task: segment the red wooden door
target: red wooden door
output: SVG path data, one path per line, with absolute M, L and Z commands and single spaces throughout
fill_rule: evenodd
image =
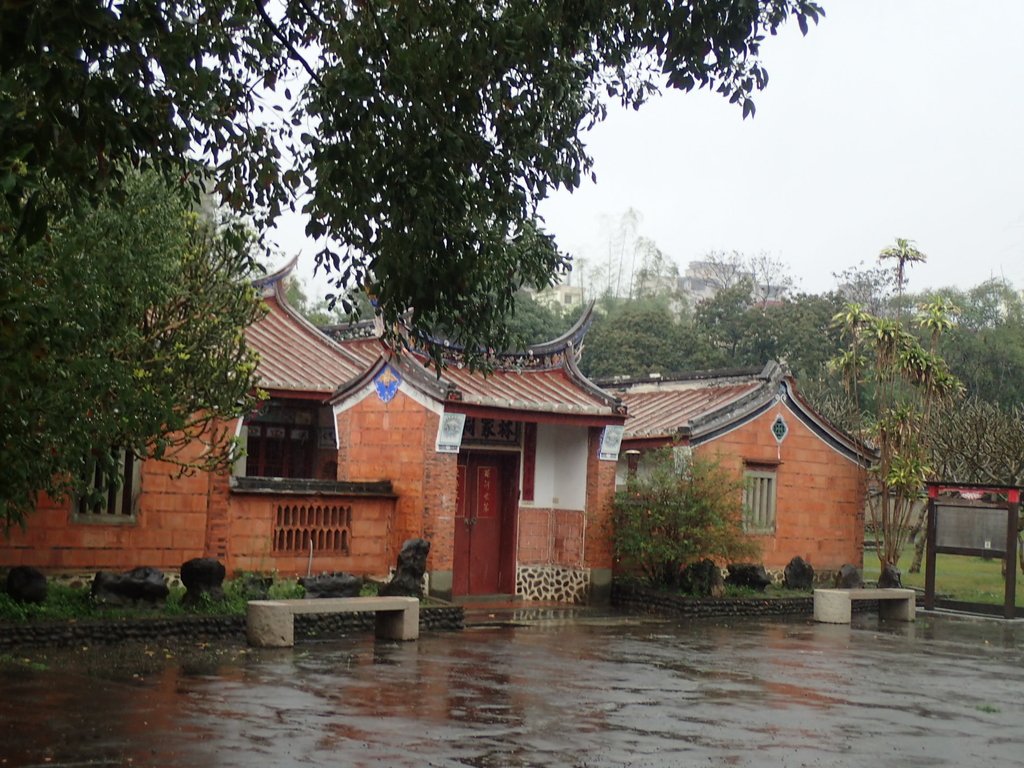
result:
M 453 576 L 453 593 L 463 595 L 478 595 L 510 593 L 514 591 L 514 517 L 517 464 L 514 456 L 497 454 L 489 455 L 470 455 L 459 465 Z

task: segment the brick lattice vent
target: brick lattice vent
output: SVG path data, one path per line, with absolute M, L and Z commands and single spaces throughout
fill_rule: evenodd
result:
M 319 552 L 334 552 L 348 554 L 350 550 L 352 515 L 352 508 L 339 505 L 277 505 L 273 535 L 273 551 L 282 553 L 295 552 L 309 552 L 312 541 L 312 550 Z

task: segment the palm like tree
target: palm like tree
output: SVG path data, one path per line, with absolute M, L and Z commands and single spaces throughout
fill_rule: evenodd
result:
M 884 248 L 879 254 L 879 260 L 895 260 L 897 264 L 897 290 L 902 295 L 905 282 L 906 266 L 913 263 L 921 263 L 927 261 L 927 256 L 918 249 L 913 241 L 905 238 L 897 238 L 895 245 Z

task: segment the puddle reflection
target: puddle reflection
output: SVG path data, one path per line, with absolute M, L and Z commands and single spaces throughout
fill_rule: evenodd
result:
M 381 643 L 362 636 L 281 651 L 240 652 L 221 657 L 147 658 L 140 671 L 129 664 L 104 666 L 104 653 L 72 657 L 72 667 L 36 669 L 21 663 L 0 664 L 0 765 L 190 765 L 196 768 L 265 765 L 593 766 L 706 764 L 765 765 L 972 764 L 1018 760 L 1019 742 L 1008 737 L 1024 715 L 1017 693 L 1024 682 L 1024 647 L 1017 630 L 998 623 L 960 623 L 927 617 L 909 627 L 858 617 L 852 626 L 817 625 L 803 621 L 697 623 L 586 621 L 425 635 L 417 643 Z

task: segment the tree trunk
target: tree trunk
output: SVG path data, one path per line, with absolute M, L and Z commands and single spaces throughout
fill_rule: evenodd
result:
M 928 504 L 923 504 L 912 531 L 912 537 L 915 537 L 915 554 L 908 572 L 915 574 L 920 572 L 926 544 L 927 537 L 924 533 L 924 526 L 928 508 Z

